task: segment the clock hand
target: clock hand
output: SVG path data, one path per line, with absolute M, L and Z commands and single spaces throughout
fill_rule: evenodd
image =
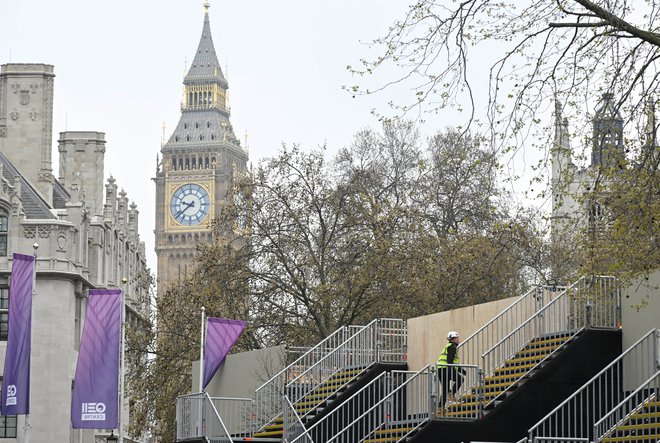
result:
M 192 201 L 188 203 L 184 202 L 181 203 L 186 206 L 175 214 L 175 218 L 177 218 L 189 208 L 194 206 L 194 201 Z

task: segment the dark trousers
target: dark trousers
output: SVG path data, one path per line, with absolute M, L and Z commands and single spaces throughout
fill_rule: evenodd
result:
M 453 395 L 460 389 L 463 380 L 461 374 L 459 374 L 456 367 L 445 367 L 441 368 L 438 368 L 438 381 L 439 379 L 441 397 L 439 399 L 439 403 L 440 407 L 444 406 L 449 392 Z

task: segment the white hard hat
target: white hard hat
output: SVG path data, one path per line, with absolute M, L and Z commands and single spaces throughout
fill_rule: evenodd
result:
M 459 336 L 458 332 L 454 331 L 449 331 L 447 335 L 447 339 L 450 340 L 456 338 L 460 337 Z

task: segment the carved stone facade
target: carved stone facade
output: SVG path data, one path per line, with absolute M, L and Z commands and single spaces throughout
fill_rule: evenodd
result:
M 138 209 L 110 176 L 104 183 L 105 136 L 100 132 L 61 132 L 59 142 L 60 180 L 54 177 L 51 170 L 53 86 L 53 66 L 36 64 L 9 64 L 0 66 L 0 129 L 5 129 L 0 140 L 0 217 L 6 217 L 7 231 L 0 234 L 6 238 L 6 250 L 0 250 L 0 289 L 8 288 L 13 252 L 32 254 L 36 243 L 37 263 L 36 293 L 33 301 L 31 435 L 32 441 L 86 443 L 95 441 L 95 435 L 107 435 L 105 430 L 81 432 L 70 427 L 70 408 L 71 390 L 86 308 L 88 289 L 119 287 L 125 290 L 127 303 L 127 323 L 136 324 L 146 321 L 149 315 L 149 271 L 146 266 L 145 247 L 138 234 Z M 18 416 L 16 441 L 23 442 L 23 417 Z M 6 341 L 0 340 L 0 358 L 4 360 Z M 129 423 L 126 407 L 122 422 Z

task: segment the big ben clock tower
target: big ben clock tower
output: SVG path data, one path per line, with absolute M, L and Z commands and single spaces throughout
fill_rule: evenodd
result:
M 233 177 L 245 171 L 248 158 L 247 154 L 234 134 L 230 119 L 230 110 L 227 98 L 228 83 L 219 65 L 211 35 L 208 9 L 210 5 L 206 2 L 202 34 L 194 60 L 183 82 L 184 90 L 179 123 L 170 138 L 161 149 L 162 159 L 158 165 L 155 181 L 156 185 L 156 219 L 155 240 L 157 257 L 158 289 L 165 289 L 167 285 L 185 276 L 193 260 L 197 244 L 211 240 L 211 221 L 219 214 L 227 200 Z

